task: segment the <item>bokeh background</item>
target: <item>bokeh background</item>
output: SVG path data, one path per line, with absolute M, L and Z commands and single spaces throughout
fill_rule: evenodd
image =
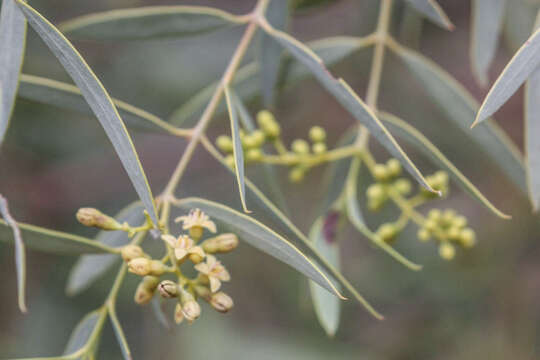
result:
M 205 306 L 202 317 L 192 326 L 182 325 L 168 332 L 159 325 L 149 309 L 136 306 L 131 299 L 138 280 L 129 275 L 119 295 L 119 315 L 136 359 L 536 359 L 540 353 L 538 331 L 540 291 L 540 259 L 538 218 L 534 216 L 524 195 L 505 180 L 482 152 L 449 126 L 448 121 L 404 68 L 390 56 L 386 60 L 379 107 L 396 113 L 423 131 L 499 208 L 514 215 L 512 221 L 499 220 L 454 186 L 450 197 L 435 205 L 454 208 L 467 215 L 480 240 L 473 250 L 459 253 L 454 262 L 443 262 L 432 244 L 419 244 L 411 227 L 399 239 L 396 246 L 410 258 L 425 265 L 423 272 L 409 272 L 384 254 L 370 247 L 366 239 L 347 228 L 341 239 L 343 271 L 359 289 L 387 318 L 377 322 L 352 300 L 343 304 L 340 331 L 332 340 L 325 335 L 312 310 L 307 281 L 285 265 L 245 245 L 224 258 L 234 280 L 224 288 L 235 298 L 235 309 L 224 317 Z M 90 236 L 95 234 L 77 224 L 74 215 L 79 206 L 93 206 L 113 214 L 135 199 L 135 193 L 100 125 L 94 118 L 18 98 L 8 137 L 0 153 L 0 192 L 8 197 L 13 214 L 18 220 Z M 172 111 L 221 74 L 242 32 L 237 28 L 192 38 L 139 42 L 75 43 L 112 95 L 167 119 Z M 65 296 L 65 281 L 76 258 L 28 252 L 28 315 L 17 312 L 13 248 L 0 241 L 0 358 L 60 355 L 78 319 L 101 304 L 112 282 L 113 271 L 75 299 Z M 288 141 L 305 134 L 314 123 L 327 127 L 332 145 L 354 120 L 313 80 L 307 79 L 280 93 L 274 110 Z M 451 33 L 425 21 L 420 42 L 402 39 L 444 67 L 480 100 L 487 92 L 472 80 L 469 58 L 470 1 L 439 0 L 457 28 Z M 378 9 L 378 0 L 335 0 L 295 13 L 289 31 L 304 41 L 334 35 L 364 35 L 373 29 Z M 251 10 L 255 0 L 214 1 L 110 0 L 81 1 L 35 0 L 31 4 L 55 23 L 93 11 L 157 4 L 199 4 L 215 6 L 238 14 Z M 184 141 L 164 135 L 130 131 L 155 194 L 163 188 L 183 150 Z M 201 196 L 239 206 L 233 179 L 202 150 L 198 151 L 181 185 L 179 193 Z M 529 34 L 540 2 L 533 0 L 508 0 L 506 27 L 490 76 L 492 82 Z M 324 168 L 315 170 L 302 185 L 287 184 L 285 172 L 281 178 L 294 222 L 306 231 L 317 215 L 316 210 L 325 194 L 320 185 Z M 31 29 L 23 72 L 70 82 L 68 76 Z M 363 50 L 333 66 L 333 72 L 347 79 L 360 95 L 365 93 L 372 51 Z M 523 100 L 521 91 L 497 115 L 499 122 L 521 149 L 523 141 Z M 112 330 L 107 325 L 100 347 L 100 359 L 121 359 Z M 393 31 L 399 39 L 405 6 L 397 0 L 393 18 Z M 227 117 L 217 116 L 208 133 L 213 136 L 227 131 Z M 412 153 L 413 158 L 424 172 L 436 171 L 425 159 Z M 367 219 L 372 227 L 385 220 L 371 215 Z M 262 107 L 260 99 L 248 104 L 254 113 Z M 247 175 L 261 183 L 263 175 L 250 170 Z M 374 144 L 377 157 L 384 159 L 388 155 Z M 256 57 L 257 41 L 247 57 Z

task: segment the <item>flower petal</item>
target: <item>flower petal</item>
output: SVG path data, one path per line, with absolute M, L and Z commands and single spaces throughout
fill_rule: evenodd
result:
M 195 264 L 194 268 L 201 273 L 206 275 L 209 274 L 210 270 L 209 266 L 205 263 L 200 263 L 196 265 Z
M 183 259 L 187 254 L 189 252 L 182 248 L 177 248 L 173 250 L 177 259 L 179 260 Z
M 166 234 L 168 235 L 162 235 L 161 238 L 172 247 L 176 247 L 177 240 L 174 236 L 170 235 Z
M 210 284 L 210 288 L 213 293 L 217 292 L 221 286 L 221 282 L 218 278 L 211 276 L 210 278 L 209 276 Z

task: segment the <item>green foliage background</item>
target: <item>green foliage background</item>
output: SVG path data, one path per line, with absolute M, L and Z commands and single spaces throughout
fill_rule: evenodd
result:
M 540 288 L 537 216 L 531 215 L 529 202 L 460 133 L 445 126 L 448 121 L 404 67 L 389 55 L 381 88 L 381 108 L 397 113 L 422 131 L 500 208 L 512 214 L 512 221 L 498 219 L 455 187 L 443 206 L 456 208 L 467 215 L 478 234 L 479 245 L 447 264 L 434 255 L 434 248 L 414 241 L 414 232 L 404 233 L 396 247 L 425 266 L 422 272 L 410 272 L 384 254 L 373 250 L 365 239 L 349 228 L 343 236 L 343 270 L 386 316 L 386 321 L 375 321 L 351 301 L 343 306 L 342 323 L 335 339 L 326 338 L 313 313 L 306 279 L 269 257 L 245 245 L 225 260 L 235 280 L 227 287 L 235 299 L 235 309 L 224 318 L 208 310 L 195 325 L 179 327 L 169 332 L 159 326 L 149 309 L 136 306 L 131 299 L 137 281 L 129 276 L 120 293 L 118 310 L 135 358 L 205 359 L 209 357 L 275 359 L 459 359 L 535 359 L 540 352 L 538 335 Z M 94 118 L 18 98 L 12 124 L 0 155 L 0 190 L 10 196 L 10 208 L 18 220 L 81 234 L 73 213 L 83 204 L 115 213 L 134 199 L 133 189 L 101 127 Z M 74 42 L 112 95 L 166 118 L 177 106 L 220 75 L 235 46 L 241 30 L 233 29 L 190 38 L 144 42 Z M 74 299 L 65 296 L 65 283 L 74 258 L 28 252 L 27 316 L 17 312 L 12 247 L 0 242 L 0 320 L 0 358 L 61 354 L 71 331 L 80 318 L 102 301 L 113 278 L 111 274 Z M 289 141 L 304 134 L 312 124 L 327 127 L 331 145 L 352 121 L 342 108 L 313 80 L 305 80 L 279 95 L 275 112 Z M 441 4 L 457 28 L 452 33 L 425 22 L 419 49 L 451 73 L 481 101 L 488 90 L 478 87 L 472 78 L 469 61 L 470 2 L 441 0 Z M 291 21 L 291 32 L 304 41 L 332 35 L 363 35 L 373 30 L 378 9 L 378 0 L 349 1 L 343 0 L 301 11 Z M 197 195 L 239 206 L 235 182 L 201 150 L 190 166 L 179 195 Z M 152 186 L 162 190 L 182 150 L 184 142 L 164 135 L 130 131 Z M 77 15 L 113 8 L 179 3 L 170 1 L 35 1 L 31 4 L 56 24 Z M 321 202 L 320 179 L 324 169 L 316 169 L 303 185 L 285 185 L 293 221 L 306 231 L 316 217 L 315 206 Z M 533 0 L 516 0 L 508 13 L 531 25 L 520 30 L 515 26 L 509 28 L 490 72 L 492 82 L 521 43 L 529 36 L 538 6 Z M 31 30 L 23 72 L 71 82 L 59 64 Z M 362 96 L 368 79 L 371 51 L 361 51 L 334 66 L 333 73 L 346 79 Z M 522 148 L 522 95 L 520 91 L 497 115 L 508 134 Z M 251 10 L 253 0 L 179 2 L 216 6 L 238 14 Z M 112 330 L 107 328 L 101 344 L 102 359 L 121 358 Z M 228 118 L 222 114 L 211 126 L 210 136 L 228 131 Z M 425 173 L 436 169 L 412 152 L 411 157 Z M 394 10 L 394 31 L 399 31 L 403 7 Z M 258 184 L 265 175 L 248 169 L 247 174 Z M 262 106 L 259 100 L 249 105 L 254 112 Z M 375 224 L 381 220 L 367 217 L 368 223 Z M 383 160 L 387 154 L 380 149 L 377 154 Z

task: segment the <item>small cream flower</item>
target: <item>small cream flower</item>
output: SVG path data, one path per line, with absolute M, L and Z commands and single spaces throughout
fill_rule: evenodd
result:
M 197 208 L 198 209 L 192 209 L 187 216 L 181 216 L 175 219 L 175 222 L 183 222 L 183 230 L 191 229 L 195 227 L 204 228 L 208 229 L 211 233 L 216 233 L 216 226 L 204 212 Z
M 221 281 L 230 281 L 230 275 L 227 270 L 215 257 L 211 255 L 206 255 L 206 262 L 195 265 L 195 269 L 209 278 L 211 292 L 215 292 L 219 289 L 221 285 Z
M 179 260 L 181 260 L 189 254 L 194 254 L 198 255 L 202 258 L 204 258 L 205 254 L 203 250 L 200 246 L 196 246 L 194 241 L 190 237 L 186 235 L 180 235 L 177 239 L 173 236 L 169 235 L 162 235 L 162 239 L 170 245 L 174 250 L 175 257 Z

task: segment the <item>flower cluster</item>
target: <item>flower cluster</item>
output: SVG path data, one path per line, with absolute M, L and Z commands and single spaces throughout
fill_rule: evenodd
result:
M 202 298 L 218 311 L 224 313 L 230 310 L 233 306 L 233 300 L 226 294 L 220 290 L 222 283 L 230 280 L 230 275 L 226 268 L 216 258 L 215 254 L 230 252 L 238 246 L 238 237 L 231 233 L 224 233 L 211 236 L 203 240 L 205 230 L 213 234 L 217 232 L 215 223 L 203 212 L 199 209 L 192 209 L 187 216 L 180 216 L 176 220 L 188 234 L 181 234 L 177 237 L 167 234 L 162 235 L 162 239 L 168 250 L 167 255 L 161 260 L 152 259 L 137 245 L 128 245 L 122 248 L 122 257 L 127 263 L 130 272 L 143 277 L 137 288 L 134 299 L 136 303 L 143 305 L 149 303 L 156 292 L 163 298 L 177 300 L 174 316 L 176 323 L 181 323 L 185 318 L 190 324 L 200 316 L 201 310 L 198 299 Z M 190 264 L 198 274 L 195 278 L 189 278 L 182 273 L 181 266 Z M 160 277 L 165 274 L 176 275 L 176 280 L 161 280 Z

